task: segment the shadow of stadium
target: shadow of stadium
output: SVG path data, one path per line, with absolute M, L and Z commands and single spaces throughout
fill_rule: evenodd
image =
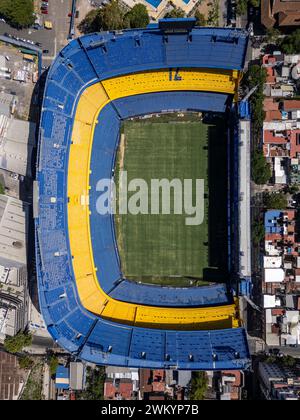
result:
M 210 282 L 227 282 L 229 278 L 228 267 L 228 246 L 227 215 L 228 183 L 228 174 L 227 147 L 228 143 L 227 134 L 227 126 L 225 118 L 220 118 L 216 117 L 213 121 L 209 121 L 210 125 L 208 129 L 208 184 L 209 188 L 208 221 L 208 256 L 209 266 L 203 272 L 203 280 Z

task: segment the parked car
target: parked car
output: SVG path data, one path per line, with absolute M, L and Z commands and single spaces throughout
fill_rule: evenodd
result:
M 43 52 L 43 54 L 48 54 L 49 52 L 49 50 L 48 49 L 44 49 Z
M 42 10 L 41 13 L 44 14 L 48 14 L 48 10 Z

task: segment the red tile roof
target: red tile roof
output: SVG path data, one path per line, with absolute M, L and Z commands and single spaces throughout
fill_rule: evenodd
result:
M 128 400 L 131 399 L 133 390 L 133 384 L 131 381 L 127 382 L 121 380 L 117 388 L 112 381 L 106 381 L 104 385 L 104 397 L 108 399 L 115 399 L 118 395 L 122 397 L 122 399 Z
M 153 387 L 153 391 L 156 392 L 164 392 L 165 390 L 165 382 L 153 382 L 152 387 Z
M 283 103 L 283 108 L 285 111 L 300 110 L 300 100 L 284 100 Z M 300 9 L 300 2 L 299 4 L 299 11 Z
M 274 111 L 279 110 L 279 103 L 275 101 L 271 98 L 265 98 L 264 101 L 264 110 L 267 111 Z

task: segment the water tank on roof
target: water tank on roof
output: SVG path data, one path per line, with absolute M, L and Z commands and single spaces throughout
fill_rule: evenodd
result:
M 300 63 L 299 63 L 295 65 L 292 70 L 292 76 L 293 80 L 299 80 L 300 78 Z

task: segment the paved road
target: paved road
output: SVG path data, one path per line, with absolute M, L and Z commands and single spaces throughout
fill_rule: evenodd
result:
M 36 42 L 40 42 L 42 44 L 42 48 L 49 50 L 49 53 L 43 55 L 43 60 L 47 62 L 53 60 L 59 50 L 66 44 L 69 31 L 70 18 L 68 16 L 71 10 L 72 0 L 49 0 L 49 15 L 43 15 L 43 19 L 52 21 L 54 29 L 50 30 L 43 29 L 39 30 L 27 29 L 19 30 L 12 28 L 7 24 L 0 22 L 0 34 L 8 33 L 8 34 Z

